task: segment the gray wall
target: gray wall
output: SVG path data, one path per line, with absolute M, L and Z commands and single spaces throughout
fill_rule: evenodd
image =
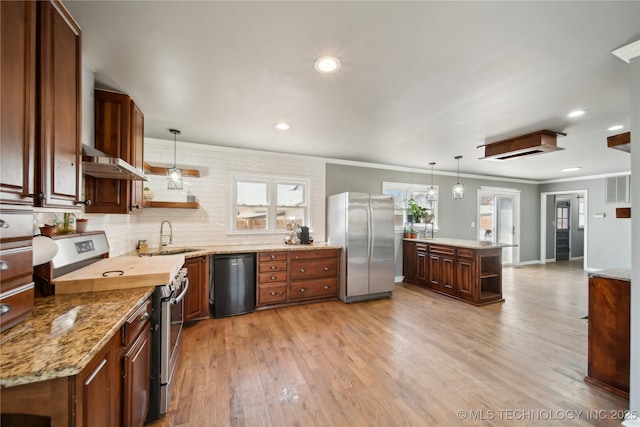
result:
M 483 180 L 461 177 L 460 181 L 465 187 L 465 197 L 461 200 L 453 200 L 450 195 L 450 189 L 456 181 L 456 177 L 434 174 L 434 184 L 440 188 L 439 209 L 439 231 L 436 237 L 443 237 L 476 240 L 477 226 L 471 227 L 472 222 L 477 223 L 477 190 L 482 186 L 513 188 L 521 191 L 520 212 L 521 229 L 520 262 L 539 261 L 540 247 L 540 206 L 538 185 L 504 181 Z M 330 195 L 347 191 L 381 193 L 383 181 L 411 183 L 427 185 L 431 183 L 430 172 L 421 173 L 405 172 L 373 168 L 333 164 L 327 163 L 326 168 L 326 194 Z M 398 275 L 398 260 L 396 261 L 396 274 Z M 401 262 L 399 269 L 401 273 Z
M 588 189 L 587 214 L 586 220 L 588 225 L 587 246 L 587 268 L 594 269 L 617 268 L 615 267 L 631 268 L 631 221 L 627 219 L 619 219 L 615 217 L 615 208 L 628 205 L 605 204 L 605 178 L 593 179 L 540 185 L 540 192 L 548 192 L 578 190 Z M 595 213 L 605 213 L 605 218 L 594 218 Z

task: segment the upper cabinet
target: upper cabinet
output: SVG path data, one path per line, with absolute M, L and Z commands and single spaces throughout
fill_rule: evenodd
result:
M 20 205 L 33 206 L 34 176 L 35 108 L 35 87 L 36 8 L 36 2 L 4 2 L 0 3 L 1 60 L 0 65 L 0 105 L 0 198 L 2 202 Z
M 0 178 L 0 200 L 9 204 L 70 209 L 77 208 L 80 198 L 81 112 L 81 55 L 80 30 L 60 1 L 40 2 L 1 2 L 2 25 L 1 108 L 0 116 L 2 144 L 2 154 Z
M 95 90 L 95 145 L 97 149 L 111 156 L 122 159 L 141 171 L 144 167 L 143 153 L 144 123 L 144 115 L 135 103 L 128 95 L 102 90 Z M 93 203 L 86 208 L 86 212 L 95 213 L 118 213 L 123 214 L 140 211 L 143 203 L 143 181 L 135 180 L 119 180 L 107 178 L 97 178 L 85 176 L 85 196 Z

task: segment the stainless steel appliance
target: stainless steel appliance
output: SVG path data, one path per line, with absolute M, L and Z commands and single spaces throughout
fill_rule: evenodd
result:
M 186 268 L 182 268 L 170 284 L 156 287 L 152 299 L 152 316 L 151 321 L 152 329 L 150 406 L 147 417 L 147 421 L 155 420 L 161 415 L 167 412 L 170 404 L 172 393 L 172 384 L 179 354 L 180 346 L 180 339 L 184 321 L 184 298 L 187 292 L 189 284 Z
M 392 296 L 394 284 L 395 257 L 394 252 L 394 208 L 392 196 L 363 193 L 346 192 L 328 197 L 327 206 L 328 243 L 340 245 L 344 248 L 341 252 L 339 298 L 345 302 L 353 302 Z
M 213 308 L 214 318 L 218 318 L 253 312 L 255 308 L 256 298 L 256 265 L 254 252 L 245 254 L 213 255 L 211 265 L 210 298 L 210 303 Z

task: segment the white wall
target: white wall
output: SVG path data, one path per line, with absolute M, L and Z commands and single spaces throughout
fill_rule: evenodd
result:
M 166 177 L 150 175 L 151 181 L 145 184 L 155 193 L 154 201 L 186 201 L 187 188 L 195 195 L 200 205 L 199 209 L 144 208 L 142 213 L 135 215 L 86 215 L 91 218 L 89 229 L 106 229 L 112 257 L 134 250 L 139 239 L 146 239 L 152 248 L 159 244 L 160 223 L 165 218 L 173 224 L 174 245 L 179 246 L 254 243 L 281 243 L 285 237 L 285 233 L 261 234 L 231 234 L 232 214 L 231 210 L 232 176 L 234 172 L 248 172 L 309 178 L 310 182 L 310 223 L 311 235 L 318 241 L 324 241 L 325 232 L 325 162 L 317 158 L 196 144 L 177 141 L 177 167 L 199 169 L 201 173 L 201 178 L 185 178 L 184 191 L 166 189 Z M 158 166 L 173 166 L 173 140 L 145 138 L 145 162 Z

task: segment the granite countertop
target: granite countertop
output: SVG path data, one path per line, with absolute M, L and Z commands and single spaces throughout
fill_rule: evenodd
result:
M 627 281 L 631 281 L 631 270 L 624 268 L 612 268 L 598 271 L 590 272 L 588 277 L 599 277 L 620 280 Z
M 329 244 L 325 242 L 319 242 L 306 245 L 267 244 L 239 244 L 217 245 L 194 245 L 184 246 L 195 250 L 184 253 L 185 258 L 193 258 L 206 255 L 217 254 L 252 253 L 279 251 L 293 251 L 316 250 L 342 249 L 342 246 Z M 138 250 L 126 253 L 122 256 L 139 256 Z M 164 249 L 180 248 L 182 246 L 169 246 Z
M 471 249 L 488 249 L 495 248 L 512 247 L 518 245 L 508 244 L 496 244 L 492 242 L 483 241 L 475 240 L 468 240 L 448 238 L 437 238 L 415 239 L 411 239 L 405 238 L 406 241 L 411 241 L 434 244 L 439 244 L 448 246 L 452 246 Z
M 36 299 L 32 313 L 28 319 L 0 334 L 0 388 L 4 388 L 78 374 L 120 329 L 136 308 L 152 294 L 154 287 L 141 288 L 51 296 Z

